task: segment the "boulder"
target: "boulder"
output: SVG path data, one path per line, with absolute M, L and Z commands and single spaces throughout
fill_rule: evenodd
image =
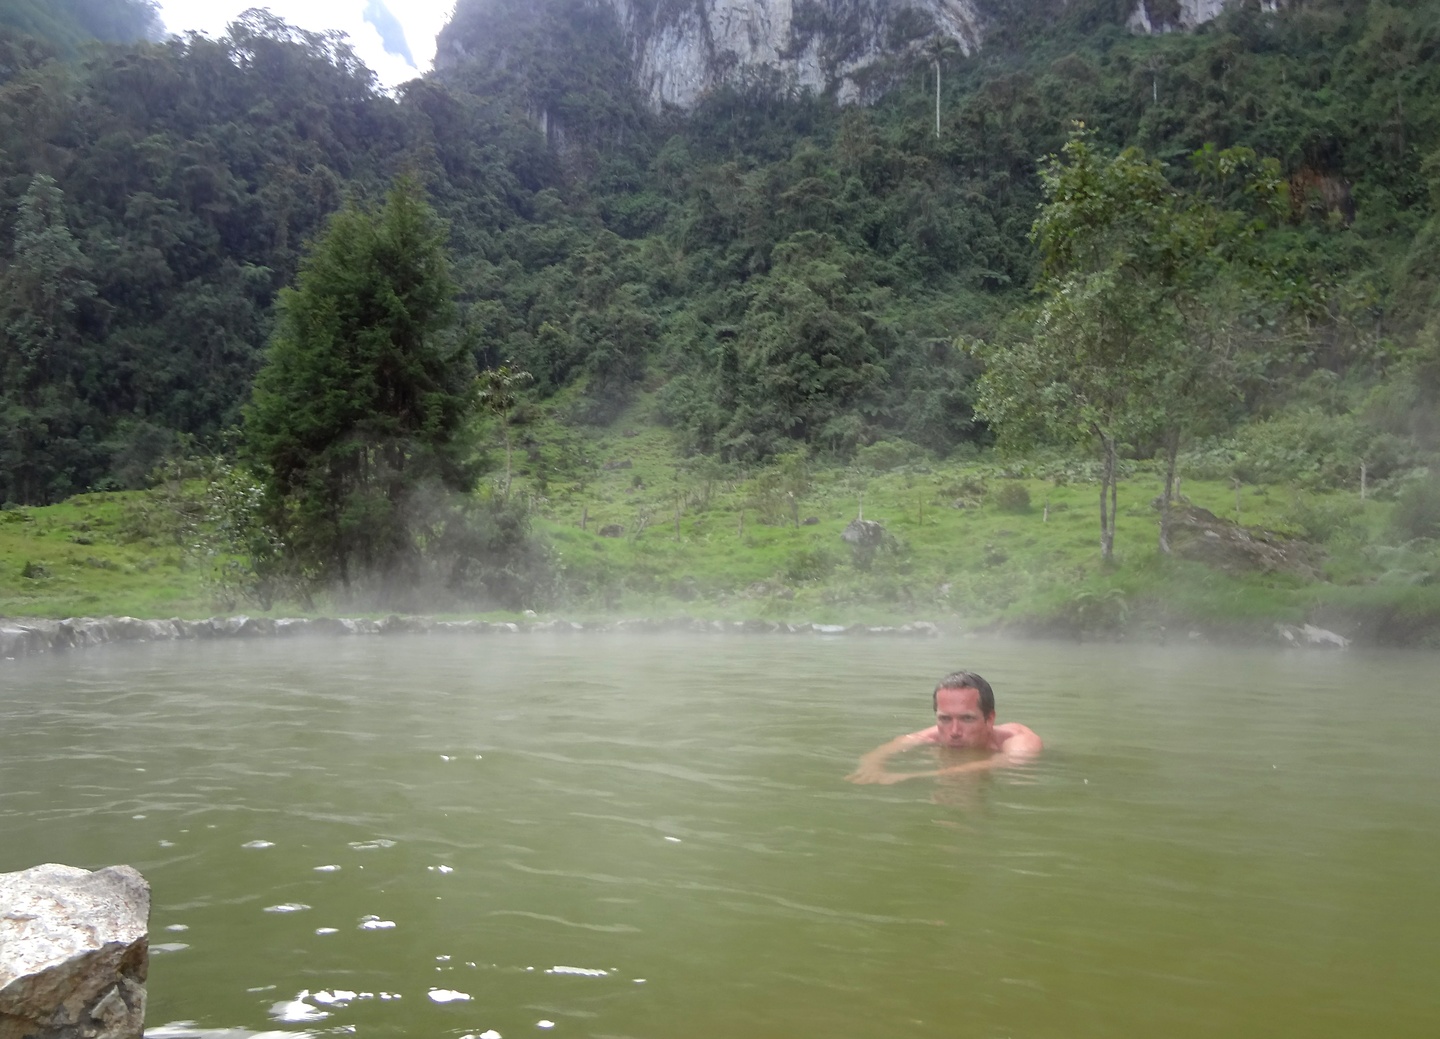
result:
M 354 634 L 353 626 L 345 620 L 327 617 L 320 617 L 310 621 L 307 627 L 308 633 L 334 637 Z
M 185 637 L 193 639 L 214 639 L 221 633 L 217 629 L 217 619 L 212 617 L 198 620 L 183 621 L 186 633 Z
M 877 553 L 891 543 L 889 535 L 883 525 L 875 521 L 858 518 L 848 524 L 839 537 L 851 547 L 853 563 L 860 569 L 868 569 Z
M 841 534 L 842 540 L 858 548 L 877 548 L 883 544 L 887 533 L 882 524 L 872 520 L 857 519 L 850 522 Z
M 1349 645 L 1349 639 L 1332 631 L 1308 624 L 1296 626 L 1282 624 L 1277 626 L 1277 631 L 1283 641 L 1292 646 L 1325 649 L 1346 649 Z
M 267 638 L 275 635 L 277 630 L 275 621 L 269 618 L 261 617 L 244 617 L 239 625 L 233 630 L 232 637 L 240 638 Z
M 0 659 L 20 657 L 44 651 L 49 642 L 41 631 L 32 626 L 8 624 L 0 627 Z
M 428 632 L 434 623 L 429 618 L 391 614 L 379 622 L 380 634 L 422 634 Z
M 128 866 L 112 866 L 94 872 L 59 864 L 45 864 L 20 872 L 0 874 L 0 1039 L 140 1039 L 143 1031 L 148 965 L 149 886 L 139 872 Z
M 896 631 L 897 634 L 921 637 L 939 637 L 940 633 L 938 626 L 931 622 L 925 621 L 914 621 L 900 626 Z
M 1171 510 L 1170 541 L 1174 555 L 1200 562 L 1227 573 L 1290 573 L 1306 579 L 1316 579 L 1319 575 L 1318 562 L 1320 554 L 1316 547 L 1306 542 L 1259 528 L 1247 527 L 1219 517 L 1205 509 L 1192 505 L 1174 505 Z

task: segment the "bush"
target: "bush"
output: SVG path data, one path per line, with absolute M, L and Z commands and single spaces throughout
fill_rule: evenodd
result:
M 1296 407 L 1269 419 L 1243 427 L 1229 445 L 1233 460 L 1232 475 L 1247 483 L 1262 484 L 1294 481 L 1316 490 L 1359 486 L 1361 463 L 1367 465 L 1369 481 L 1381 481 L 1405 465 L 1409 452 L 1403 440 L 1393 434 L 1378 432 L 1348 414 L 1332 414 L 1317 408 Z M 1202 477 L 1216 478 L 1215 466 L 1187 466 L 1187 472 Z
M 1395 532 L 1405 539 L 1440 537 L 1440 474 L 1432 469 L 1423 477 L 1410 482 L 1401 489 L 1397 496 L 1391 522 Z
M 924 448 L 908 441 L 896 439 L 897 440 L 882 440 L 859 449 L 855 453 L 855 465 L 878 472 L 889 471 L 908 464 L 922 463 L 930 459 L 930 452 Z
M 837 560 L 832 553 L 822 548 L 795 551 L 788 559 L 784 569 L 784 578 L 793 583 L 797 583 L 812 580 L 823 580 L 836 570 Z
M 976 475 L 968 475 L 956 483 L 946 488 L 944 492 L 944 497 L 955 499 L 982 500 L 986 497 L 988 488 L 985 480 Z
M 1285 520 L 1306 540 L 1319 543 L 1328 542 L 1356 533 L 1359 528 L 1358 521 L 1364 508 L 1358 498 L 1318 498 L 1307 496 L 1296 496 L 1285 513 Z
M 1005 483 L 995 495 L 995 502 L 1002 510 L 1012 512 L 1028 512 L 1031 508 L 1031 497 L 1026 485 L 1019 483 Z

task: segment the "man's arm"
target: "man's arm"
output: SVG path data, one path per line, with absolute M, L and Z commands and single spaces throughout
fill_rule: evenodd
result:
M 999 751 L 989 757 L 926 771 L 902 773 L 884 771 L 883 762 L 906 747 L 934 740 L 922 738 L 935 733 L 934 729 L 893 740 L 862 758 L 860 769 L 845 778 L 852 782 L 863 783 L 892 784 L 909 779 L 986 772 L 994 769 L 1019 766 L 1033 760 L 1044 747 L 1038 735 L 1025 726 L 1014 723 Z M 877 756 L 872 768 L 866 769 L 867 759 Z
M 937 728 L 926 729 L 897 737 L 863 755 L 856 770 L 846 777 L 847 781 L 860 784 L 879 783 L 892 783 L 898 780 L 891 777 L 907 778 L 902 774 L 885 772 L 884 763 L 895 755 L 918 745 L 934 742 Z

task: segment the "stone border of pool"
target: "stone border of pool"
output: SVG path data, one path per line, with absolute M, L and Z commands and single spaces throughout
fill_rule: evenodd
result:
M 59 620 L 0 618 L 0 660 L 114 643 L 245 638 L 415 634 L 492 635 L 607 633 L 611 634 L 654 633 L 763 634 L 929 638 L 942 634 L 937 625 L 924 620 L 894 626 L 794 623 L 761 620 L 717 621 L 685 618 L 669 619 L 635 619 L 584 623 L 559 619 L 518 622 L 440 621 L 422 617 L 391 616 L 383 619 L 290 618 L 280 619 L 242 616 L 193 619 L 144 620 L 130 617 L 74 618 Z

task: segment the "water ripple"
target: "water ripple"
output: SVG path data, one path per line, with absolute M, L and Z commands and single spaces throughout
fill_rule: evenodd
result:
M 571 920 L 558 916 L 519 910 L 493 910 L 485 915 L 492 917 L 517 917 L 561 925 L 565 927 L 601 933 L 620 934 L 639 933 L 640 929 L 632 925 L 624 924 L 601 924 L 587 923 Z

